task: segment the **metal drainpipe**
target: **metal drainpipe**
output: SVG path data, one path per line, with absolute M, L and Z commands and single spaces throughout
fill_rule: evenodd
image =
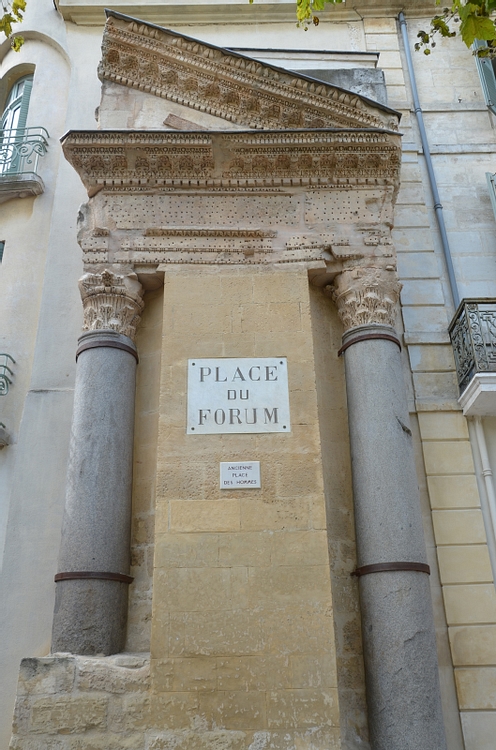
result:
M 419 129 L 424 156 L 434 203 L 434 209 L 441 238 L 442 246 L 448 274 L 450 288 L 455 310 L 459 307 L 460 299 L 449 244 L 443 213 L 443 208 L 441 203 L 431 157 L 429 145 L 424 123 L 423 115 L 419 99 L 407 30 L 407 23 L 402 10 L 398 17 L 403 40 L 407 64 L 409 79 L 411 87 L 415 113 Z

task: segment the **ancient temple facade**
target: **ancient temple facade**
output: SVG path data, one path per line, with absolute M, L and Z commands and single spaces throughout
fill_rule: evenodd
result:
M 496 205 L 491 74 L 457 41 L 445 40 L 428 59 L 411 52 L 418 31 L 435 11 L 435 2 L 370 2 L 326 10 L 317 29 L 295 29 L 293 3 L 135 4 L 122 0 L 106 11 L 99 0 L 30 1 L 20 53 L 3 48 L 0 72 L 3 138 L 0 153 L 1 346 L 0 361 L 0 748 L 22 750 L 490 750 L 496 730 L 496 393 Z

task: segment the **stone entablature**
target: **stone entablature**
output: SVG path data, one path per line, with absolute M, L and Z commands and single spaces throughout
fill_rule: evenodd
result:
M 379 256 L 391 259 L 394 253 L 390 237 L 393 206 L 399 180 L 400 136 L 389 131 L 362 130 L 330 131 L 199 132 L 70 132 L 63 141 L 65 155 L 79 173 L 92 199 L 82 211 L 79 237 L 87 270 L 102 264 L 127 264 L 127 268 L 151 270 L 168 263 L 255 264 L 319 261 L 337 273 L 344 261 Z M 324 286 L 333 279 L 328 275 L 318 282 Z
M 110 266 L 119 273 L 137 272 L 141 282 L 164 270 L 166 264 L 268 264 L 306 262 L 313 282 L 325 288 L 337 274 L 355 264 L 377 266 L 377 257 L 395 267 L 390 235 L 401 160 L 401 137 L 398 130 L 399 113 L 340 89 L 122 15 L 109 11 L 99 72 L 103 82 L 102 109 L 128 110 L 133 107 L 133 98 L 147 96 L 147 112 L 160 112 L 163 97 L 181 105 L 187 118 L 188 108 L 220 117 L 221 130 L 128 130 L 70 131 L 63 139 L 64 153 L 86 186 L 91 201 L 82 209 L 79 234 L 86 270 L 96 273 Z

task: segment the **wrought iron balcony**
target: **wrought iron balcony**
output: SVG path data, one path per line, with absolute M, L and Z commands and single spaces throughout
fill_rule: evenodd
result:
M 458 309 L 449 329 L 454 355 L 459 385 L 461 394 L 466 389 L 474 376 L 480 373 L 487 373 L 496 372 L 496 299 L 464 299 Z
M 0 131 L 0 203 L 15 197 L 23 197 L 40 195 L 44 190 L 44 184 L 38 173 L 38 164 L 39 158 L 44 156 L 48 147 L 48 132 L 42 127 L 24 128 Z

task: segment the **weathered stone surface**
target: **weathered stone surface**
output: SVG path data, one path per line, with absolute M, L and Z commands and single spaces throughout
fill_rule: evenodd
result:
M 132 352 L 134 345 L 129 337 L 111 329 L 99 330 L 98 309 L 105 310 L 105 324 L 121 327 L 129 333 L 137 324 L 137 301 L 127 310 L 127 287 L 122 283 L 117 284 L 115 275 L 106 271 L 98 276 L 83 277 L 84 305 L 91 301 L 87 318 L 87 327 L 94 324 L 97 328 L 81 336 L 76 381 L 65 511 L 58 570 L 62 573 L 92 572 L 129 575 L 135 378 L 136 374 L 136 360 Z M 52 638 L 52 650 L 94 655 L 115 653 L 125 647 L 128 585 L 123 581 L 81 578 L 57 581 Z M 111 302 L 115 297 L 118 301 L 116 313 Z
M 77 673 L 76 688 L 81 691 L 93 691 L 105 693 L 119 694 L 130 693 L 147 689 L 149 679 L 149 660 L 145 657 L 130 657 L 118 656 L 110 663 L 103 660 L 86 659 L 79 659 L 77 665 Z
M 386 84 L 383 71 L 376 69 L 363 69 L 357 68 L 349 69 L 345 69 L 319 70 L 305 69 L 305 75 L 322 80 L 350 91 L 353 91 L 372 100 L 377 101 L 383 104 L 387 104 L 387 93 Z
M 18 695 L 14 717 L 14 731 L 11 744 L 11 749 L 24 748 L 31 750 L 43 747 L 52 750 L 95 750 L 144 747 L 143 734 L 133 733 L 138 729 L 142 729 L 149 686 L 149 657 L 145 655 L 123 654 L 107 658 L 93 658 L 64 655 L 26 659 L 21 664 Z
M 76 672 L 74 660 L 71 656 L 64 657 L 56 656 L 40 658 L 27 658 L 22 660 L 20 667 L 18 687 L 17 692 L 18 696 L 31 696 L 39 694 L 63 694 L 72 690 Z
M 30 728 L 31 732 L 42 734 L 58 734 L 81 733 L 93 730 L 105 731 L 107 724 L 107 712 L 108 704 L 106 698 L 85 696 L 72 697 L 58 695 L 51 698 L 38 698 L 33 704 L 31 712 Z

